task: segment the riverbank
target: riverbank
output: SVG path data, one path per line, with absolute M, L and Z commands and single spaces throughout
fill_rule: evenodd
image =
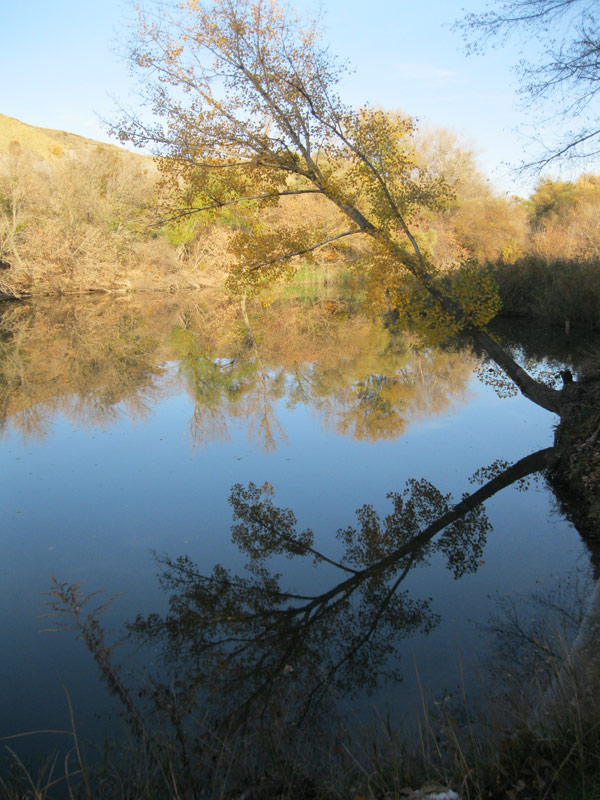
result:
M 579 381 L 567 382 L 563 390 L 561 421 L 556 431 L 555 440 L 558 450 L 558 458 L 551 472 L 551 483 L 558 493 L 574 523 L 583 536 L 593 541 L 600 541 L 600 372 L 590 371 L 582 376 Z
M 52 757 L 36 772 L 19 765 L 0 785 L 5 800 L 22 800 L 27 797 L 55 800 L 66 796 L 88 800 L 173 800 L 183 798 L 231 800 L 541 800 L 595 800 L 600 794 L 600 676 L 596 669 L 583 675 L 576 657 L 591 609 L 598 610 L 597 584 L 589 604 L 589 584 L 572 575 L 572 583 L 555 596 L 532 596 L 530 607 L 517 612 L 512 599 L 503 598 L 486 631 L 492 642 L 490 658 L 481 676 L 483 697 L 474 702 L 460 686 L 452 688 L 441 702 L 421 692 L 422 712 L 412 723 L 398 729 L 382 718 L 377 726 L 349 725 L 330 703 L 300 727 L 286 723 L 286 707 L 281 707 L 281 716 L 250 725 L 212 727 L 208 720 L 179 718 L 177 708 L 171 709 L 173 727 L 153 727 L 152 718 L 142 717 L 143 731 L 126 731 L 131 721 L 126 706 L 121 710 L 125 734 L 100 748 L 87 746 L 78 737 L 73 716 L 72 747 L 62 764 Z M 135 702 L 125 689 L 127 702 Z

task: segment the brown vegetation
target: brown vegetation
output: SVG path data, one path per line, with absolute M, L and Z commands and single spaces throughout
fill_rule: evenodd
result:
M 596 372 L 590 372 L 581 379 L 566 386 L 561 423 L 556 432 L 556 442 L 558 446 L 559 458 L 553 470 L 552 484 L 578 529 L 589 539 L 596 541 L 600 538 L 600 415 L 598 411 L 600 404 L 600 375 Z
M 203 214 L 177 215 L 169 188 L 151 159 L 65 133 L 36 128 L 0 115 L 0 193 L 0 294 L 16 297 L 38 294 L 164 290 L 222 284 L 227 272 L 227 252 L 233 235 L 245 229 L 248 215 L 232 205 Z M 474 153 L 449 132 L 441 129 L 419 131 L 414 142 L 419 163 L 448 184 L 452 193 L 445 210 L 421 210 L 415 222 L 415 234 L 423 251 L 444 271 L 452 271 L 468 260 L 491 265 L 505 314 L 540 318 L 550 322 L 600 326 L 600 177 L 585 174 L 573 182 L 542 179 L 528 202 L 495 194 L 479 170 Z M 330 279 L 356 271 L 361 276 L 374 257 L 367 241 L 341 238 L 315 253 L 294 259 L 287 275 L 301 281 Z M 319 195 L 292 195 L 256 209 L 262 232 L 283 226 L 298 230 L 302 225 L 328 232 L 340 227 L 341 212 Z M 376 269 L 372 276 L 376 295 L 387 287 Z M 341 162 L 336 169 L 342 176 L 347 167 Z
M 159 176 L 152 160 L 112 147 L 89 142 L 75 150 L 67 150 L 58 145 L 52 145 L 46 158 L 41 161 L 33 149 L 15 139 L 8 144 L 7 151 L 0 160 L 0 293 L 12 298 L 36 294 L 62 294 L 95 291 L 170 290 L 176 287 L 195 287 L 215 282 L 228 233 L 211 225 L 201 225 L 191 243 L 172 241 L 175 231 L 162 229 L 157 211 Z

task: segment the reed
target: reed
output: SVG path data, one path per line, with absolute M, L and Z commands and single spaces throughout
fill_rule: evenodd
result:
M 7 800 L 50 800 L 66 797 L 70 800 L 186 800 L 252 800 L 406 800 L 438 795 L 465 800 L 594 800 L 600 796 L 600 667 L 594 648 L 580 648 L 581 631 L 597 620 L 585 604 L 586 590 L 576 587 L 576 600 L 566 604 L 563 596 L 534 600 L 548 614 L 517 613 L 516 607 L 506 601 L 484 631 L 494 644 L 488 664 L 482 672 L 480 698 L 474 702 L 467 691 L 463 674 L 450 702 L 434 703 L 418 679 L 422 710 L 412 728 L 399 728 L 383 717 L 370 729 L 337 713 L 334 697 L 305 727 L 288 724 L 284 697 L 280 710 L 255 723 L 217 723 L 208 713 L 175 705 L 172 692 L 154 692 L 155 708 L 143 707 L 112 659 L 112 650 L 99 627 L 99 611 L 84 612 L 85 600 L 76 588 L 55 583 L 53 602 L 62 605 L 63 619 L 73 616 L 73 623 L 123 707 L 124 736 L 99 753 L 81 743 L 67 693 L 70 717 L 69 746 L 65 754 L 50 753 L 35 774 L 20 760 L 15 747 L 3 743 L 13 770 L 0 784 L 0 795 Z

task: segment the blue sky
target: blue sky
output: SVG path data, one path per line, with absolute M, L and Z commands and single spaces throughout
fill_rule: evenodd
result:
M 518 164 L 527 153 L 528 137 L 517 132 L 528 124 L 530 114 L 517 108 L 516 81 L 511 69 L 520 56 L 517 42 L 475 58 L 464 55 L 460 34 L 450 29 L 453 21 L 465 10 L 483 10 L 484 0 L 463 0 L 462 4 L 444 0 L 371 0 L 351 3 L 346 0 L 323 0 L 321 4 L 332 52 L 349 61 L 355 71 L 344 80 L 342 98 L 352 105 L 372 104 L 405 111 L 426 124 L 448 128 L 478 153 L 480 166 L 498 190 L 524 194 L 532 184 L 512 172 L 505 164 Z M 17 3 L 1 0 L 0 31 L 0 112 L 31 124 L 66 130 L 94 138 L 109 140 L 101 118 L 110 118 L 115 108 L 113 97 L 128 103 L 136 89 L 117 47 L 117 38 L 126 36 L 131 10 L 126 0 L 21 0 Z M 308 10 L 317 5 L 307 0 L 295 4 Z

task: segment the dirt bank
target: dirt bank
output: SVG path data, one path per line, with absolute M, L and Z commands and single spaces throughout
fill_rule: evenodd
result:
M 600 373 L 595 371 L 585 375 L 578 381 L 564 384 L 561 402 L 561 421 L 556 431 L 555 442 L 558 449 L 558 458 L 551 472 L 551 482 L 579 531 L 588 539 L 600 541 Z

